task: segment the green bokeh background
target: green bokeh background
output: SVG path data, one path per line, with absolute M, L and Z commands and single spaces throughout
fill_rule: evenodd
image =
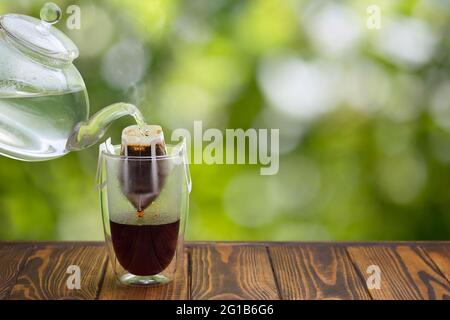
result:
M 280 128 L 280 172 L 273 176 L 260 176 L 258 165 L 190 165 L 194 185 L 187 236 L 191 240 L 419 240 L 450 239 L 450 2 L 443 0 L 396 0 L 310 1 L 140 0 L 80 1 L 54 1 L 64 10 L 62 19 L 56 26 L 71 37 L 80 48 L 80 56 L 75 62 L 87 85 L 92 113 L 118 100 L 138 104 L 149 123 L 161 123 L 168 137 L 175 128 L 192 128 L 193 120 L 202 120 L 205 128 Z M 98 146 L 51 161 L 30 164 L 0 157 L 0 240 L 99 240 L 103 237 L 97 192 L 94 185 Z M 0 14 L 15 12 L 37 17 L 45 1 L 25 0 L 1 0 Z M 81 30 L 68 30 L 66 8 L 73 3 L 81 7 Z M 381 30 L 366 28 L 367 7 L 373 3 L 381 8 Z M 107 132 L 117 143 L 122 128 L 132 123 L 131 119 L 120 119 Z

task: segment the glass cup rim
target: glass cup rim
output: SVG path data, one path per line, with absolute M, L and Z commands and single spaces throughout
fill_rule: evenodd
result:
M 186 151 L 184 147 L 183 146 L 179 148 L 179 152 L 174 154 L 161 155 L 153 156 L 129 156 L 117 154 L 113 154 L 107 150 L 102 150 L 100 151 L 100 155 L 110 159 L 121 160 L 141 161 L 150 160 L 168 160 L 179 159 L 184 157 Z M 174 148 L 178 146 L 178 145 L 165 144 L 167 148 L 168 147 Z

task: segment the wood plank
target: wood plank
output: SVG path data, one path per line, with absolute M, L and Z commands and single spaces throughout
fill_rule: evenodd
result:
M 365 287 L 365 283 L 361 279 L 354 268 L 344 248 L 324 244 L 320 245 L 274 246 L 268 248 L 270 253 L 275 275 L 277 280 L 282 299 L 311 299 L 315 300 L 320 299 L 352 299 L 369 300 L 370 296 Z
M 378 246 L 376 247 L 350 247 L 347 249 L 353 262 L 357 267 L 362 277 L 367 278 L 369 275 L 365 272 L 370 265 L 376 265 L 380 267 L 381 273 L 381 288 L 368 290 L 374 299 L 446 299 L 450 298 L 450 287 L 448 282 L 437 269 L 433 263 L 418 247 L 414 246 L 400 245 L 401 246 L 389 247 Z
M 10 299 L 48 299 L 52 300 L 59 299 L 95 299 L 97 295 L 104 268 L 106 261 L 106 252 L 104 247 L 98 246 L 82 246 L 50 245 L 43 247 L 39 247 L 33 250 L 19 276 L 16 284 L 13 288 L 11 294 Z M 75 265 L 79 267 L 81 272 L 81 289 L 69 289 L 67 285 L 67 281 L 71 274 L 67 273 L 67 268 L 71 265 Z
M 189 297 L 188 282 L 189 284 L 188 263 L 188 251 L 186 248 L 182 262 L 182 268 L 178 268 L 174 280 L 168 284 L 164 285 L 144 287 L 129 286 L 125 286 L 119 283 L 113 271 L 111 263 L 108 262 L 107 270 L 105 274 L 105 278 L 99 297 L 100 300 L 124 300 L 128 299 L 137 300 L 187 300 Z
M 279 299 L 279 296 L 266 247 L 258 246 L 239 246 L 224 244 L 217 244 L 215 245 L 202 245 L 191 247 L 191 299 L 207 299 Z
M 422 245 L 421 247 L 432 260 L 446 278 L 450 282 L 450 246 L 430 245 Z
M 12 289 L 16 282 L 17 277 L 19 272 L 24 265 L 31 251 L 31 246 L 25 245 L 6 245 L 0 247 L 0 299 L 6 299 L 9 295 Z

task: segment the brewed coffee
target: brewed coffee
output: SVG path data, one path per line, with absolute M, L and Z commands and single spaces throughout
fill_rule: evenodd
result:
M 130 273 L 141 276 L 155 275 L 166 269 L 172 260 L 176 251 L 179 228 L 179 219 L 174 222 L 165 224 L 149 225 L 132 225 L 119 223 L 110 221 L 112 244 L 118 260 L 121 266 Z

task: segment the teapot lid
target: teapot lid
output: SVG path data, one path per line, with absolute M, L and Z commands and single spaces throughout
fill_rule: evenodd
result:
M 4 29 L 9 38 L 20 45 L 37 53 L 45 56 L 49 58 L 57 59 L 69 63 L 78 57 L 79 53 L 78 49 L 74 43 L 62 32 L 49 23 L 29 16 L 17 14 L 7 14 L 0 17 L 0 28 Z

